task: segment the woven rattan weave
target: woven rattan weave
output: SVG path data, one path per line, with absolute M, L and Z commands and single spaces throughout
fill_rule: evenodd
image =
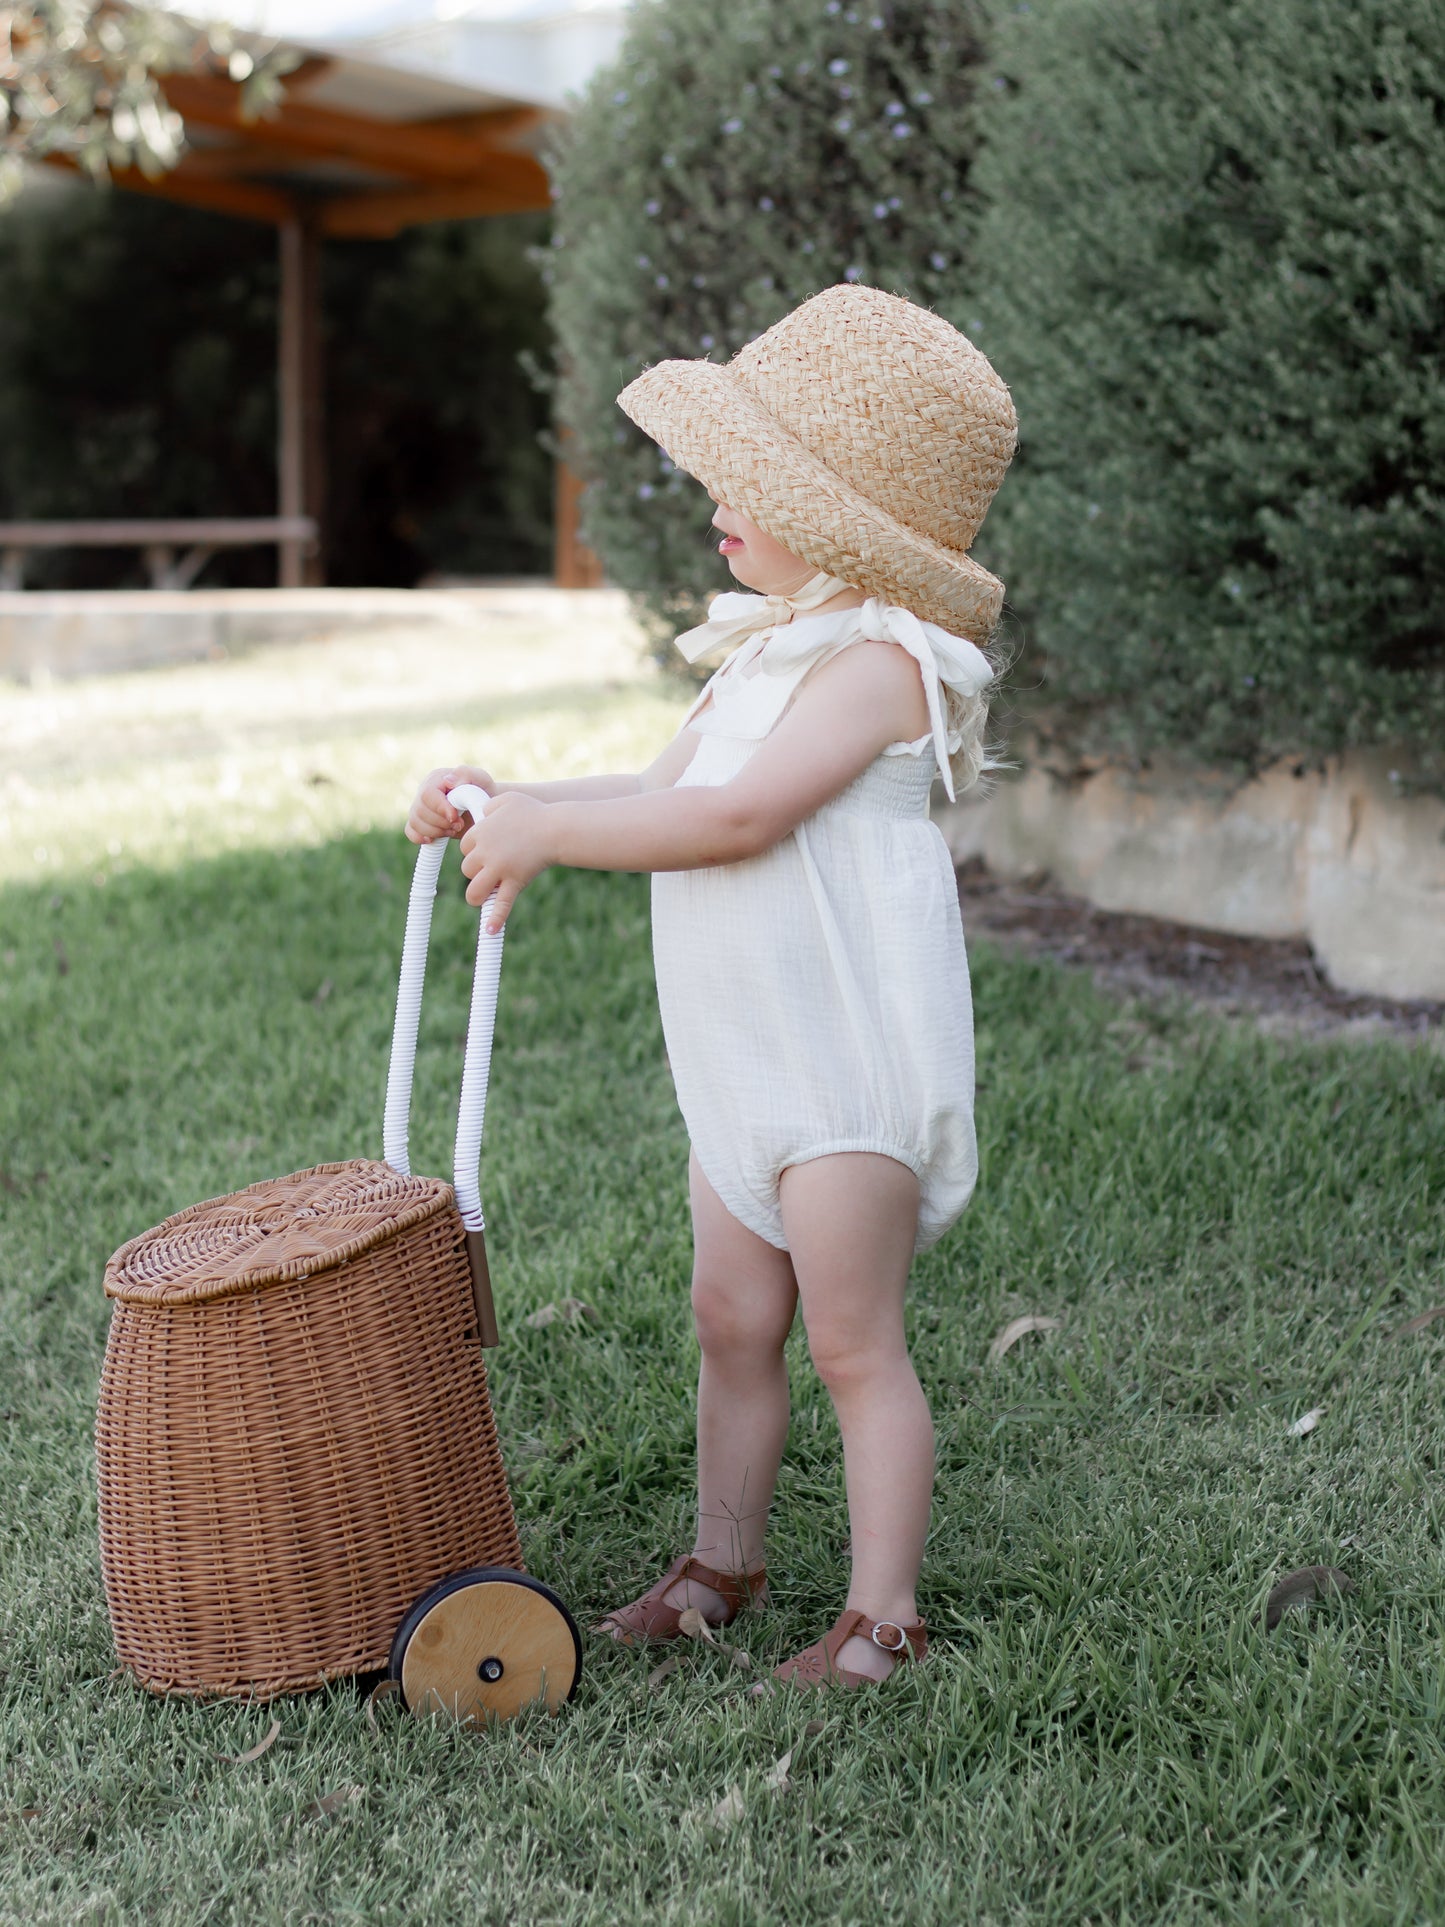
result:
M 523 1565 L 488 1395 L 463 1226 L 449 1185 L 367 1160 L 318 1167 L 191 1207 L 122 1247 L 105 1270 L 105 1291 L 116 1301 L 104 1365 L 97 1430 L 102 1569 L 120 1663 L 152 1690 L 261 1699 L 385 1665 L 396 1625 L 421 1591 L 464 1567 Z

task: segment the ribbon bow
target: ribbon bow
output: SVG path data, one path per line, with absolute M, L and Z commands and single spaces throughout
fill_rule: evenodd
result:
M 676 647 L 691 664 L 722 650 L 730 650 L 750 637 L 788 623 L 794 615 L 809 613 L 844 590 L 847 584 L 818 572 L 793 596 L 772 595 L 768 596 L 736 592 L 721 593 L 710 602 L 708 621 L 676 637 Z

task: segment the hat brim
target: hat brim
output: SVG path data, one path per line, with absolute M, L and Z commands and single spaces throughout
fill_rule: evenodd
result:
M 701 360 L 670 360 L 655 365 L 621 391 L 617 404 L 682 469 L 802 560 L 852 585 L 982 645 L 998 623 L 1004 584 L 962 552 L 946 548 L 894 518 L 815 457 L 726 366 Z

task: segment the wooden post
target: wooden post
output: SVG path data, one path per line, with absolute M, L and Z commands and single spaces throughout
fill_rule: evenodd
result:
M 605 580 L 600 558 L 579 540 L 581 479 L 565 460 L 565 450 L 571 438 L 569 430 L 564 426 L 559 429 L 559 442 L 564 452 L 556 463 L 554 509 L 554 586 L 570 588 L 587 588 L 601 586 Z
M 320 240 L 316 228 L 300 215 L 279 225 L 280 297 L 278 311 L 278 512 L 281 517 L 311 516 L 324 527 L 325 475 L 320 279 Z M 281 587 L 317 586 L 325 579 L 322 536 L 312 543 L 289 540 L 280 545 L 280 583 Z

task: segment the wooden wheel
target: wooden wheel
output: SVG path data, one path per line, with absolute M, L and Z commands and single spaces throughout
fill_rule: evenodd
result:
M 418 1599 L 401 1623 L 391 1649 L 389 1673 L 399 1683 L 404 1704 L 414 1713 L 473 1724 L 492 1719 L 509 1719 L 526 1706 L 542 1700 L 553 1713 L 577 1691 L 582 1659 L 580 1635 L 571 1615 L 555 1594 L 535 1579 L 503 1567 L 473 1568 L 440 1583 Z

